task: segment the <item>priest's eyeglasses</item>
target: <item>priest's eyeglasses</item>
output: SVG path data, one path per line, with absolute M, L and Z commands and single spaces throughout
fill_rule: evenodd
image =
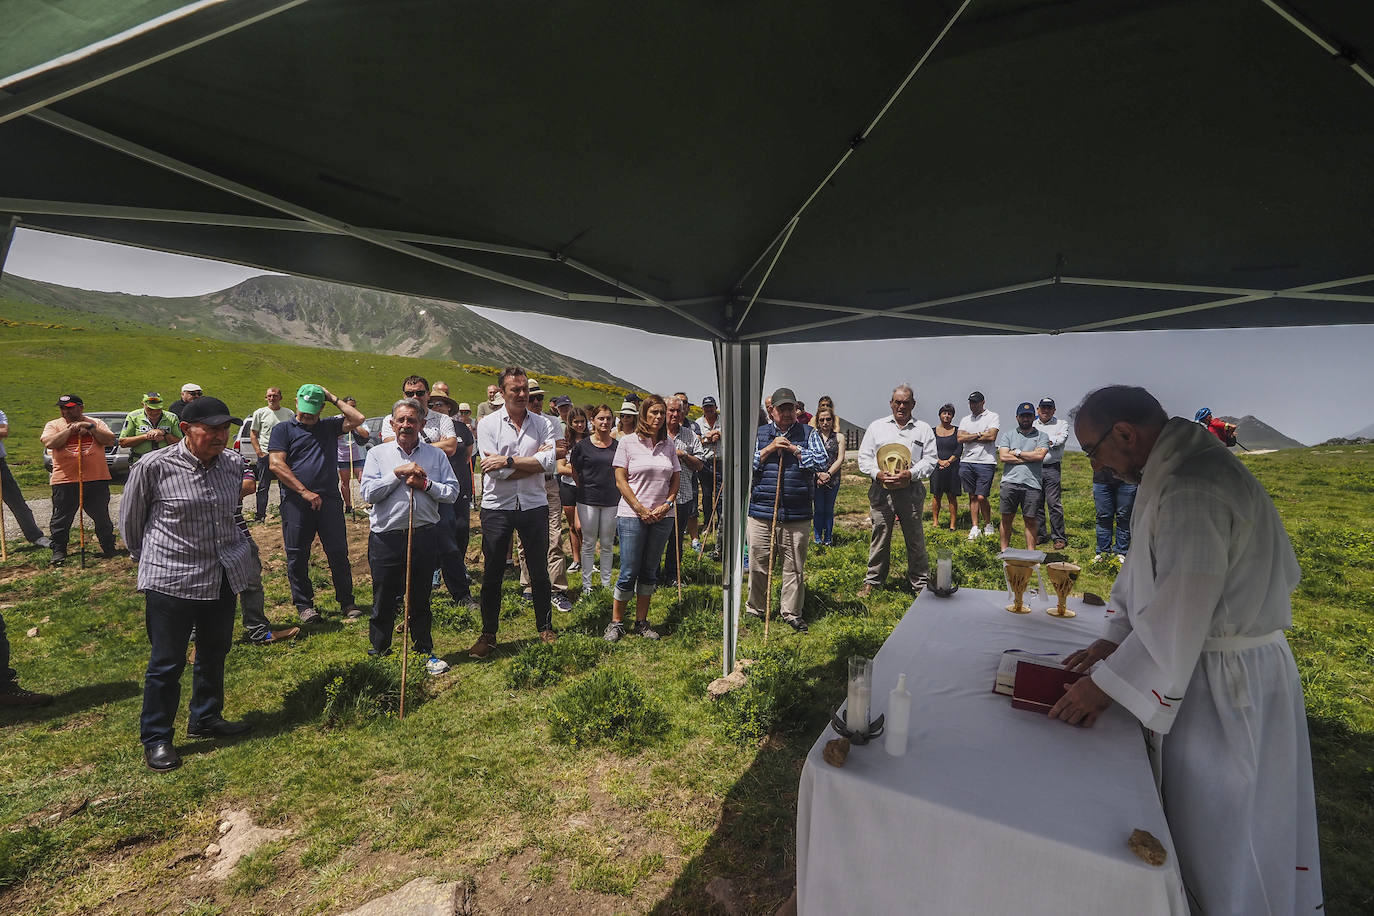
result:
M 1084 453 L 1086 458 L 1090 461 L 1092 461 L 1095 453 L 1111 434 L 1114 424 L 1109 426 L 1107 430 L 1097 441 L 1091 448 L 1085 449 Z

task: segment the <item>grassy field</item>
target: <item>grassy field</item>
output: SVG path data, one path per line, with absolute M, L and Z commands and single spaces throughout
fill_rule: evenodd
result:
M 387 713 L 396 693 L 397 661 L 367 662 L 364 626 L 332 622 L 287 647 L 236 646 L 228 660 L 227 713 L 254 722 L 255 733 L 235 743 L 183 742 L 186 765 L 169 775 L 143 768 L 136 734 L 147 638 L 128 560 L 109 561 L 93 570 L 45 570 L 46 551 L 18 552 L 0 572 L 0 599 L 25 685 L 59 694 L 56 704 L 28 715 L 0 713 L 0 912 L 23 913 L 338 913 L 421 874 L 462 881 L 477 912 L 624 913 L 716 913 L 704 890 L 713 877 L 731 878 L 745 913 L 773 913 L 794 885 L 796 786 L 805 752 L 842 696 L 844 659 L 876 651 L 910 603 L 903 591 L 880 590 L 864 605 L 853 599 L 866 559 L 863 480 L 850 477 L 841 493 L 837 546 L 808 560 L 807 636 L 778 627 L 765 650 L 759 624 L 744 617 L 740 655 L 759 659 L 751 687 L 714 706 L 703 692 L 718 671 L 720 623 L 714 565 L 687 561 L 689 583 L 681 603 L 671 589 L 655 595 L 651 616 L 665 635 L 658 644 L 630 638 L 611 648 L 598 639 L 610 613 L 604 592 L 554 622 L 565 635 L 553 648 L 536 644 L 531 611 L 507 580 L 501 650 L 490 663 L 471 663 L 462 651 L 478 635 L 473 616 L 440 599 L 436 604 L 436 642 L 455 670 L 440 678 L 415 677 L 404 722 Z M 1275 496 L 1305 569 L 1291 639 L 1306 686 L 1318 795 L 1327 913 L 1352 914 L 1374 911 L 1371 825 L 1374 813 L 1374 447 L 1298 450 L 1246 459 Z M 197 880 L 221 810 L 245 807 L 257 823 L 291 831 L 243 861 L 223 884 Z M 1069 454 L 1064 474 L 1071 558 L 1087 567 L 1080 587 L 1106 594 L 1112 570 L 1089 564 L 1093 551 L 1090 473 L 1081 455 Z M 999 587 L 993 542 L 926 527 L 931 548 L 952 547 L 963 584 Z M 275 528 L 255 527 L 264 551 L 270 612 L 284 623 L 291 613 Z M 355 568 L 360 603 L 371 598 L 366 573 Z M 354 533 L 355 564 L 362 555 L 362 525 Z
M 269 385 L 281 387 L 288 407 L 295 390 L 307 381 L 322 384 L 341 397 L 351 394 L 368 417 L 385 413 L 401 394 L 401 381 L 411 373 L 448 382 L 454 399 L 475 404 L 485 399 L 486 386 L 496 379 L 465 372 L 454 362 L 296 347 L 284 343 L 250 344 L 205 339 L 95 315 L 74 315 L 68 311 L 0 299 L 0 345 L 5 355 L 0 364 L 0 408 L 9 417 L 11 432 L 6 444 L 9 463 L 25 492 L 43 492 L 47 485 L 38 438 L 44 423 L 57 416 L 56 397 L 67 392 L 81 395 L 89 411 L 128 411 L 139 408 L 144 391 L 155 390 L 174 403 L 184 383 L 193 382 L 243 416 L 265 405 L 262 394 Z M 567 392 L 577 403 L 608 400 L 605 392 L 546 382 L 547 400 Z

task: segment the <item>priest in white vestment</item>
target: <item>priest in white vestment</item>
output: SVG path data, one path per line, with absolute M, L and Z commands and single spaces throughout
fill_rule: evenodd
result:
M 1283 631 L 1291 625 L 1290 597 L 1301 576 L 1293 550 L 1271 498 L 1248 469 L 1205 428 L 1182 418 L 1169 419 L 1157 400 L 1142 388 L 1113 386 L 1091 393 L 1074 413 L 1075 434 L 1093 465 L 1139 485 L 1134 508 L 1132 545 L 1111 593 L 1104 638 L 1068 658 L 1066 665 L 1093 673 L 1075 683 L 1049 715 L 1088 726 L 1114 701 L 1152 731 L 1159 750 L 1164 808 L 1194 912 L 1208 915 L 1314 913 L 1322 902 L 1311 758 L 1301 681 Z

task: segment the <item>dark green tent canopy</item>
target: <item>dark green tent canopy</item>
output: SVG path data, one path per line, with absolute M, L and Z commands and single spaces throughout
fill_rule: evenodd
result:
M 839 4 L 825 0 L 704 0 L 642 3 L 425 0 L 215 0 L 110 4 L 104 0 L 12 0 L 0 40 L 0 214 L 39 229 L 216 258 L 278 271 L 480 305 L 622 324 L 713 340 L 738 474 L 727 494 L 727 671 L 731 657 L 751 419 L 769 342 L 1114 329 L 1222 328 L 1371 322 L 1374 308 L 1374 78 L 1365 62 L 1374 47 L 1374 3 L 1336 0 L 933 0 Z

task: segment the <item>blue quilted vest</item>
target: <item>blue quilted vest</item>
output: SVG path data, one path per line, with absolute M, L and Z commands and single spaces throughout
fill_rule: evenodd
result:
M 767 457 L 759 469 L 755 470 L 750 495 L 749 516 L 771 522 L 777 488 L 779 459 L 784 458 L 781 498 L 778 503 L 778 523 L 808 520 L 813 517 L 813 500 L 815 473 L 801 468 L 794 456 L 785 452 L 775 452 Z M 781 433 L 772 422 L 758 428 L 755 451 L 760 451 Z M 801 447 L 805 446 L 810 427 L 795 421 L 787 430 L 786 437 Z

